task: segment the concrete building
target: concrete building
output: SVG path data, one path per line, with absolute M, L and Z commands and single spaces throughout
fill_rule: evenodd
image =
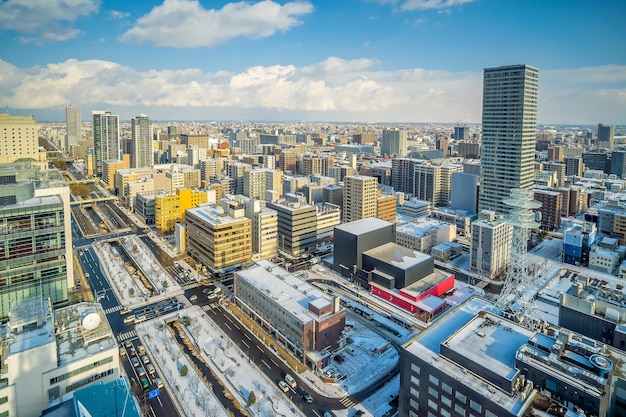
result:
M 566 177 L 566 167 L 564 163 L 560 162 L 553 162 L 550 161 L 541 163 L 541 168 L 546 171 L 556 172 L 557 177 L 556 182 L 557 186 L 559 187 L 564 185 Z
M 446 206 L 450 205 L 452 186 L 452 175 L 455 173 L 462 173 L 463 168 L 459 165 L 448 164 L 438 165 L 432 165 L 428 163 L 418 163 L 414 165 L 413 172 L 414 178 L 413 182 L 414 186 L 412 193 L 413 197 L 419 200 L 431 202 L 435 206 Z
M 464 210 L 470 213 L 477 213 L 479 190 L 478 186 L 479 182 L 479 176 L 460 172 L 454 172 L 451 176 L 451 189 L 450 208 Z
M 449 208 L 440 208 L 432 212 L 432 218 L 443 222 L 451 224 L 456 226 L 457 235 L 462 236 L 470 236 L 471 232 L 471 223 L 478 218 L 478 215 L 474 213 L 469 213 L 464 210 L 457 210 Z
M 533 415 L 549 415 L 548 410 L 560 409 L 562 413 L 607 416 L 623 415 L 625 393 L 613 387 L 624 387 L 624 370 L 615 365 L 623 360 L 624 355 L 617 350 L 607 349 L 592 340 L 552 326 L 546 333 L 534 332 L 494 314 L 495 308 L 486 300 L 471 298 L 448 313 L 427 330 L 405 345 L 400 358 L 400 382 L 399 415 L 412 417 L 466 415 L 493 417 L 517 417 Z
M 457 143 L 458 147 L 458 156 L 465 158 L 479 158 L 481 151 L 481 143 L 478 141 L 461 141 Z
M 393 129 L 395 130 L 386 129 L 382 131 L 381 144 L 381 154 L 390 156 L 403 157 L 407 156 L 407 133 L 405 130 Z
M 243 208 L 237 208 L 233 210 L 225 210 L 221 206 L 209 204 L 187 210 L 186 217 L 185 247 L 189 255 L 196 261 L 207 267 L 214 273 L 250 262 L 252 258 L 252 227 L 251 220 L 245 217 Z
M 103 172 L 102 165 L 104 160 L 120 160 L 120 139 L 119 116 L 111 114 L 111 111 L 92 111 L 92 124 L 94 145 L 95 157 L 95 175 L 101 177 Z
M 609 200 L 604 206 L 598 207 L 598 220 L 597 224 L 598 228 L 598 232 L 603 233 L 608 236 L 619 239 L 620 244 L 626 244 L 626 207 L 620 202 L 613 200 Z
M 289 173 L 293 174 L 296 173 L 296 162 L 297 160 L 295 151 L 290 150 L 282 150 L 279 156 L 278 161 L 278 165 L 281 171 L 285 173 Z
M 11 308 L 8 321 L 2 328 L 2 366 L 0 370 L 0 377 L 4 382 L 0 387 L 0 415 L 22 417 L 39 417 L 42 411 L 59 402 L 62 397 L 96 381 L 109 382 L 116 380 L 120 377 L 118 345 L 101 306 L 96 303 L 81 303 L 59 309 L 53 312 L 49 299 L 34 298 L 14 304 Z
M 402 214 L 412 217 L 416 218 L 429 216 L 431 212 L 431 203 L 428 201 L 422 201 L 415 198 L 410 199 L 412 200 L 405 201 L 400 210 Z
M 155 192 L 150 192 L 140 193 L 136 195 L 134 204 L 133 211 L 136 215 L 140 216 L 143 222 L 148 225 L 152 225 L 155 224 Z
M 407 223 L 397 226 L 396 231 L 396 241 L 399 245 L 425 253 L 429 254 L 434 246 L 443 243 L 450 242 L 456 239 L 456 226 L 453 224 L 445 223 L 435 220 L 421 218 L 414 222 Z
M 357 144 L 363 145 L 366 144 L 373 144 L 376 140 L 376 135 L 373 133 L 360 133 L 358 134 L 353 134 L 352 137 L 352 143 Z
M 478 273 L 491 279 L 501 276 L 505 273 L 509 264 L 512 238 L 512 226 L 501 218 L 496 218 L 495 212 L 486 212 L 479 213 L 479 219 L 471 223 L 470 260 L 470 272 Z
M 38 128 L 34 116 L 12 116 L 7 113 L 0 113 L 0 164 L 5 164 L 12 163 L 20 159 L 32 159 L 38 161 L 39 155 Z
M 619 178 L 626 179 L 626 151 L 621 150 L 619 151 L 613 151 L 611 154 L 611 168 L 610 173 L 618 176 Z
M 565 176 L 583 176 L 584 166 L 582 157 L 578 156 L 576 157 L 564 157 L 564 163 L 566 167 L 565 172 Z
M 376 203 L 377 207 L 376 212 L 376 217 L 383 220 L 395 223 L 396 219 L 397 197 L 394 195 L 386 194 L 382 194 L 377 197 Z
M 462 141 L 470 139 L 470 135 L 469 128 L 466 126 L 455 126 L 454 129 L 454 137 L 455 141 Z M 479 154 L 474 154 L 477 155 Z
M 323 202 L 324 202 L 336 205 L 342 208 L 343 204 L 343 186 L 337 185 L 330 185 L 324 187 L 323 192 Z
M 356 175 L 354 176 L 348 176 L 344 178 L 343 200 L 342 211 L 342 220 L 344 223 L 371 217 L 376 217 L 377 211 L 377 180 L 373 177 Z
M 337 183 L 343 182 L 346 176 L 352 176 L 357 174 L 357 170 L 355 168 L 348 165 L 342 165 L 340 166 L 333 166 L 328 168 L 328 176 L 334 178 Z
M 78 146 L 82 138 L 81 126 L 82 126 L 81 112 L 80 107 L 71 105 L 66 107 L 66 127 L 65 144 L 64 149 L 69 152 L 71 151 L 72 147 Z
M 316 240 L 317 246 L 322 246 L 333 242 L 334 228 L 341 224 L 341 210 L 339 206 L 328 203 L 316 205 L 317 212 L 316 233 Z
M 282 195 L 282 189 L 281 172 L 273 169 L 262 168 L 243 171 L 243 195 L 244 195 L 252 199 L 266 200 L 266 190 L 275 191 Z
M 302 198 L 298 198 L 293 195 L 287 194 L 285 199 L 280 200 L 276 202 L 268 202 L 267 207 L 277 211 L 278 215 L 278 249 L 284 253 L 294 256 L 298 256 L 316 248 L 317 232 L 317 211 L 315 206 L 309 204 Z
M 536 134 L 539 70 L 526 64 L 484 69 L 483 94 L 482 141 L 481 160 L 479 210 L 491 210 L 501 214 L 507 214 L 510 208 L 501 201 L 509 197 L 511 188 L 532 188 L 534 176 L 534 153 Z
M 226 175 L 235 181 L 235 188 L 231 190 L 231 194 L 244 195 L 244 172 L 252 170 L 252 166 L 250 164 L 246 164 L 237 162 L 232 162 L 228 161 L 226 164 Z
M 140 115 L 131 120 L 132 141 L 131 160 L 131 167 L 136 168 L 151 167 L 154 163 L 153 130 L 152 121 L 144 114 L 140 114 Z
M 367 218 L 343 224 L 334 228 L 334 246 L 333 269 L 345 276 L 349 276 L 357 269 L 362 269 L 362 263 L 361 254 L 368 250 L 389 242 L 395 242 L 396 234 L 396 224 L 375 218 Z
M 331 155 L 303 155 L 301 161 L 301 165 L 299 170 L 302 175 L 307 176 L 318 174 L 322 175 L 327 176 L 329 167 L 334 166 L 334 157 Z
M 610 150 L 608 151 L 613 151 L 614 146 L 614 142 L 615 126 L 606 126 L 602 124 L 598 124 L 597 133 L 597 142 L 598 146 Z
M 186 210 L 194 208 L 203 203 L 216 203 L 214 191 L 210 191 L 212 198 L 209 200 L 209 192 L 203 190 L 185 189 L 178 189 L 174 192 L 169 193 L 161 191 L 154 195 L 154 219 L 157 232 L 164 234 L 173 233 L 176 223 L 184 222 Z
M 272 259 L 277 256 L 278 242 L 278 215 L 276 211 L 266 207 L 264 203 L 258 200 L 248 199 L 244 202 L 245 216 L 252 220 L 252 260 L 256 261 L 262 259 Z
M 563 262 L 574 265 L 588 266 L 589 260 L 589 253 L 592 246 L 596 244 L 597 240 L 597 231 L 596 224 L 592 222 L 586 222 L 579 221 L 564 229 L 563 237 Z
M 69 188 L 59 171 L 33 169 L 27 164 L 13 164 L 0 169 L 0 251 L 3 255 L 0 259 L 0 280 L 3 284 L 0 288 L 0 317 L 7 317 L 10 307 L 34 296 L 49 297 L 55 305 L 68 302 L 68 288 L 73 287 L 74 272 L 72 258 L 73 249 L 71 227 L 70 195 Z
M 560 192 L 546 189 L 534 188 L 534 200 L 541 202 L 541 206 L 537 211 L 541 213 L 541 219 L 540 226 L 542 229 L 551 231 L 558 230 L 561 226 L 562 200 L 562 193 Z
M 330 363 L 331 353 L 338 348 L 343 336 L 346 313 L 339 303 L 339 297 L 331 298 L 312 285 L 270 262 L 262 259 L 252 268 L 236 272 L 234 278 L 234 300 L 243 311 L 252 316 L 282 345 L 304 364 L 314 370 L 320 369 Z
M 584 152 L 582 156 L 583 163 L 585 167 L 585 171 L 590 170 L 595 170 L 600 171 L 605 173 L 610 171 L 610 163 L 609 154 L 605 153 L 593 152 Z

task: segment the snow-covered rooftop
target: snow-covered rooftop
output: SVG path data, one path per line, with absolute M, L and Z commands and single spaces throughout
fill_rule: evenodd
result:
M 367 233 L 390 225 L 391 223 L 387 221 L 376 218 L 365 218 L 337 226 L 336 229 L 349 233 L 357 235 Z
M 409 248 L 404 247 L 392 242 L 390 242 L 364 252 L 363 254 L 382 260 L 394 266 L 405 270 L 411 267 L 419 264 L 432 257 L 431 256 Z
M 437 220 L 424 218 L 418 218 L 412 222 L 403 224 L 397 227 L 396 232 L 418 237 L 422 237 L 428 234 L 433 229 L 440 229 L 452 227 L 449 223 L 445 223 Z

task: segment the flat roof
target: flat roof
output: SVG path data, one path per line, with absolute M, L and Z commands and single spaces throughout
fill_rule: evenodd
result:
M 438 220 L 430 219 L 424 217 L 418 218 L 414 221 L 397 226 L 396 233 L 404 233 L 413 236 L 419 237 L 423 237 L 428 234 L 431 230 L 436 229 L 440 229 L 452 227 L 450 223 L 446 223 Z
M 431 288 L 453 276 L 453 274 L 448 272 L 437 269 L 435 269 L 432 273 L 426 276 L 409 286 L 402 289 L 403 292 L 416 296 L 418 296 Z
M 194 215 L 211 224 L 217 225 L 240 222 L 249 219 L 245 217 L 232 217 L 224 213 L 221 207 L 212 204 L 205 206 L 199 206 L 195 208 L 187 209 L 187 213 L 190 213 Z
M 336 226 L 336 229 L 349 233 L 356 235 L 360 235 L 366 233 L 374 231 L 393 224 L 393 223 L 380 219 L 373 217 L 369 218 L 366 218 L 346 223 Z
M 391 242 L 363 252 L 363 255 L 367 255 L 383 261 L 391 265 L 405 270 L 411 267 L 419 264 L 433 257 L 416 250 L 410 249 L 392 242 Z
M 515 360 L 518 349 L 527 342 L 535 333 L 493 314 L 487 313 L 483 315 L 477 315 L 443 342 L 448 348 L 464 358 L 472 362 L 474 366 L 486 369 L 507 380 L 512 381 L 519 371 L 515 366 Z
M 236 279 L 241 279 L 247 282 L 288 311 L 302 323 L 307 323 L 313 320 L 319 320 L 320 318 L 308 309 L 310 302 L 319 308 L 333 303 L 327 295 L 317 288 L 282 268 L 267 260 L 261 260 L 256 262 L 256 266 L 248 269 L 236 272 Z

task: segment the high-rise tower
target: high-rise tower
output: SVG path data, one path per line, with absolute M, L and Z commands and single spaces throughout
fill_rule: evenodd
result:
M 392 156 L 403 157 L 407 155 L 407 132 L 404 130 L 393 129 L 395 130 L 383 130 L 381 140 L 381 154 L 387 154 L 388 156 Z
M 514 65 L 484 69 L 482 135 L 479 210 L 492 210 L 499 214 L 507 214 L 510 209 L 502 200 L 510 196 L 510 190 L 514 188 L 530 189 L 533 185 L 534 175 L 534 154 L 536 138 L 538 87 L 538 69 L 527 65 Z
M 112 115 L 110 111 L 92 111 L 94 147 L 95 153 L 95 176 L 102 176 L 102 171 L 103 161 L 111 159 L 120 159 L 119 126 L 119 115 Z
M 81 137 L 81 112 L 80 107 L 71 105 L 66 107 L 66 129 L 65 146 L 65 150 L 70 151 L 71 146 L 79 144 Z
M 131 120 L 132 135 L 131 166 L 135 168 L 152 167 L 154 158 L 153 155 L 153 129 L 151 120 L 144 113 Z

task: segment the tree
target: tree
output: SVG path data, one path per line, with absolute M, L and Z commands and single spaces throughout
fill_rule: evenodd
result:
M 256 397 L 254 393 L 254 391 L 250 391 L 248 398 L 248 404 L 251 406 L 255 404 L 256 402 Z
M 135 288 L 130 288 L 129 291 L 129 296 L 132 297 L 133 297 L 135 292 L 134 289 Z
M 186 365 L 183 365 L 180 370 L 180 376 L 184 377 L 185 376 L 187 375 L 188 371 L 188 369 Z
M 184 319 L 184 323 L 185 327 L 188 327 L 190 325 L 191 321 L 190 317 L 188 316 L 187 315 Z
M 61 159 L 56 159 L 52 161 L 54 167 L 59 170 L 63 170 L 63 171 L 67 170 L 67 162 Z

